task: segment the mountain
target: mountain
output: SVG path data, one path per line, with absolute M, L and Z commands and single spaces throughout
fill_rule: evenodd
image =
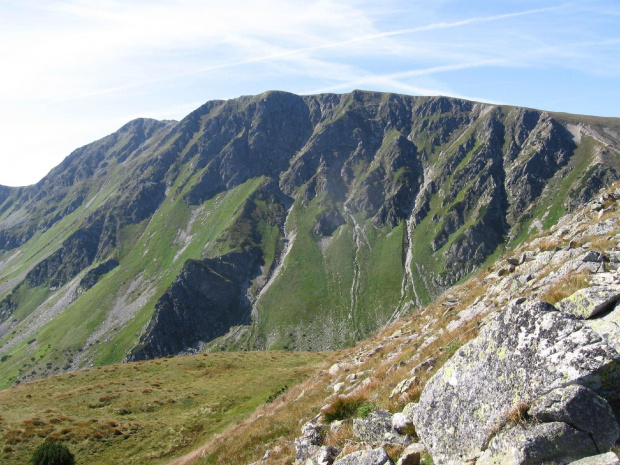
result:
M 548 230 L 528 240 L 429 304 L 387 325 L 376 334 L 349 349 L 327 353 L 283 351 L 224 352 L 134 362 L 89 369 L 22 384 L 0 391 L 0 458 L 4 464 L 23 464 L 46 438 L 64 442 L 75 455 L 77 464 L 131 463 L 177 465 L 259 463 L 263 465 L 379 463 L 466 464 L 509 463 L 514 464 L 567 463 L 596 454 L 585 463 L 614 464 L 619 460 L 607 451 L 620 452 L 620 306 L 620 182 L 563 218 Z
M 141 119 L 130 122 L 115 133 L 75 151 L 35 186 L 0 189 L 0 387 L 84 367 L 208 350 L 263 349 L 323 350 L 349 346 L 388 322 L 430 302 L 449 287 L 547 227 L 620 177 L 620 120 L 553 113 L 439 97 L 419 97 L 358 91 L 349 94 L 302 96 L 279 92 L 206 103 L 179 122 Z

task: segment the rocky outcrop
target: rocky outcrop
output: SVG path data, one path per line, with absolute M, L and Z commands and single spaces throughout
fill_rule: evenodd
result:
M 493 438 L 487 448 L 476 461 L 476 465 L 496 465 L 500 464 L 513 465 L 533 465 L 545 463 L 564 463 L 584 457 L 592 456 L 599 452 L 587 433 L 576 429 L 563 422 L 550 422 L 550 423 L 518 425 L 504 429 Z
M 422 455 L 427 451 L 424 445 L 420 443 L 416 443 L 410 445 L 403 451 L 396 464 L 397 465 L 420 465 Z
M 586 324 L 606 339 L 608 343 L 614 347 L 620 354 L 620 306 L 616 305 L 614 309 L 608 313 L 600 314 L 598 318 L 591 319 L 586 321 Z M 604 304 L 604 302 L 598 304 L 600 305 Z
M 613 446 L 620 436 L 620 428 L 613 411 L 606 401 L 589 389 L 580 385 L 570 385 L 564 388 L 558 388 L 536 399 L 528 411 L 528 416 L 539 422 L 563 422 L 580 431 L 587 433 L 598 451 L 608 450 Z
M 118 266 L 119 266 L 118 260 L 112 258 L 100 264 L 91 270 L 87 272 L 80 282 L 79 286 L 82 292 L 91 288 L 98 282 L 100 278 Z
M 505 451 L 510 445 L 521 454 L 517 463 L 531 463 L 538 452 L 529 451 L 532 441 L 542 441 L 548 450 L 567 450 L 559 438 L 573 437 L 576 442 L 585 445 L 569 459 L 575 459 L 598 452 L 590 434 L 590 425 L 579 431 L 576 419 L 582 414 L 565 412 L 561 415 L 542 415 L 541 418 L 554 419 L 550 423 L 506 428 L 512 408 L 538 401 L 540 405 L 546 405 L 550 398 L 539 399 L 555 389 L 575 384 L 589 388 L 601 397 L 591 397 L 590 408 L 610 409 L 606 402 L 617 407 L 620 399 L 620 356 L 606 340 L 584 323 L 559 312 L 546 302 L 511 306 L 498 314 L 482 328 L 478 337 L 461 348 L 437 373 L 426 385 L 414 414 L 414 423 L 418 434 L 438 463 L 464 463 L 477 457 L 488 448 L 487 458 L 494 450 Z M 602 445 L 609 445 L 609 439 L 600 439 Z M 549 455 L 549 460 L 556 460 L 556 455 Z M 586 392 L 579 390 L 579 396 Z
M 198 349 L 200 342 L 204 343 L 224 334 L 234 325 L 245 324 L 249 322 L 251 307 L 246 295 L 250 280 L 259 272 L 262 259 L 258 250 L 252 249 L 246 252 L 232 253 L 217 259 L 193 260 L 187 262 L 181 272 L 156 305 L 154 316 L 138 347 L 131 356 L 130 360 L 137 360 L 175 354 Z
M 327 446 L 323 446 L 324 439 L 327 431 L 326 426 L 316 422 L 312 421 L 303 425 L 302 430 L 302 435 L 296 438 L 294 442 L 296 453 L 296 464 L 302 464 L 331 465 L 338 454 L 340 450 L 334 447 Z
M 603 286 L 597 287 L 590 287 L 579 290 L 568 297 L 557 303 L 556 307 L 561 311 L 575 316 L 581 319 L 590 319 L 600 314 L 606 313 L 614 308 L 620 300 L 620 296 L 615 289 L 611 289 Z

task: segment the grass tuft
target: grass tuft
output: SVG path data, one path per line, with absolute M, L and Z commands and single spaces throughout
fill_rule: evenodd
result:
M 354 417 L 358 414 L 358 410 L 364 405 L 366 404 L 366 398 L 361 396 L 338 396 L 328 407 L 323 410 L 323 418 L 328 424 L 338 420 L 345 420 Z

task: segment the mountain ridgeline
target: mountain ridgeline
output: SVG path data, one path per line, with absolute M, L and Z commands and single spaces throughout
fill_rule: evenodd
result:
M 82 367 L 206 350 L 247 349 L 323 350 L 351 345 L 390 320 L 432 300 L 445 289 L 543 229 L 620 178 L 620 120 L 561 114 L 440 97 L 419 97 L 357 91 L 348 94 L 301 96 L 280 92 L 207 103 L 179 122 L 138 119 L 109 136 L 75 151 L 36 185 L 0 190 L 0 387 Z

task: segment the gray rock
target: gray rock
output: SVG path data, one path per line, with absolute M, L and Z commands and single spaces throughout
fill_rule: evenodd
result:
M 426 452 L 426 448 L 423 444 L 419 443 L 414 443 L 407 447 L 403 452 L 398 460 L 396 465 L 419 465 L 421 458 L 422 454 Z
M 322 447 L 317 447 L 313 454 L 309 458 L 305 460 L 304 465 L 332 465 L 336 458 L 340 452 L 340 449 L 332 446 L 320 446 Z
M 392 416 L 388 411 L 382 410 L 371 412 L 367 418 L 359 419 L 354 419 L 353 424 L 353 433 L 356 438 L 362 441 L 372 444 L 380 444 L 391 443 L 405 445 L 409 445 L 412 441 L 410 437 L 405 435 L 400 434 L 392 428 Z
M 601 263 L 605 261 L 606 261 L 606 259 L 605 255 L 601 252 L 591 250 L 587 252 L 586 252 L 582 258 L 582 261 L 585 262 Z
M 585 323 L 591 328 L 606 339 L 609 344 L 613 346 L 618 353 L 620 353 L 620 306 L 616 306 L 612 312 L 602 317 L 586 321 Z
M 406 378 L 399 383 L 397 385 L 392 391 L 389 397 L 389 399 L 405 394 L 411 387 L 417 378 L 415 376 L 410 378 Z
M 556 306 L 562 312 L 571 314 L 578 318 L 584 319 L 588 319 L 612 309 L 620 300 L 620 295 L 617 290 L 606 287 L 589 287 L 577 291 L 568 297 L 557 303 Z
M 316 445 L 322 445 L 324 438 L 325 425 L 320 424 L 318 423 L 310 422 L 302 425 L 302 435 L 300 439 L 309 444 Z
M 433 369 L 437 361 L 437 357 L 432 357 L 422 362 L 414 367 L 411 371 L 411 375 L 414 376 L 418 373 L 424 371 L 429 371 Z
M 334 385 L 333 388 L 334 393 L 339 393 L 341 389 L 345 386 L 345 383 L 343 382 L 339 382 Z
M 295 464 L 304 464 L 310 461 L 310 465 L 314 462 L 313 457 L 320 451 L 320 446 L 312 445 L 295 444 L 296 450 L 296 457 Z
M 337 460 L 333 465 L 386 465 L 388 464 L 393 465 L 393 462 L 383 448 L 377 448 L 379 449 L 366 450 L 355 452 Z
M 599 451 L 609 450 L 620 436 L 620 429 L 612 409 L 606 401 L 591 390 L 579 385 L 572 385 L 565 388 L 558 388 L 539 398 L 534 402 L 527 413 L 540 422 L 564 422 L 576 429 L 588 433 Z
M 317 454 L 323 442 L 325 433 L 325 426 L 318 423 L 310 422 L 302 425 L 302 436 L 295 439 L 294 442 L 296 450 L 296 461 L 305 461 Z
M 413 426 L 412 419 L 408 417 L 402 413 L 395 413 L 392 417 L 392 429 L 400 434 L 403 434 L 405 430 Z
M 609 261 L 609 265 L 612 270 L 617 270 L 620 266 L 620 252 L 616 251 L 609 251 L 608 254 Z
M 620 461 L 615 453 L 609 451 L 608 453 L 587 457 L 570 463 L 569 465 L 620 465 Z
M 553 389 L 571 384 L 580 384 L 590 388 L 613 405 L 620 397 L 620 355 L 598 334 L 582 322 L 559 312 L 550 304 L 539 302 L 510 307 L 492 318 L 481 330 L 479 336 L 459 349 L 426 385 L 414 414 L 414 422 L 417 434 L 425 444 L 436 462 L 461 463 L 480 452 L 512 406 L 519 401 L 528 403 Z
M 562 461 L 567 462 L 598 453 L 596 448 L 588 433 L 577 430 L 562 422 L 553 422 L 538 424 L 522 424 L 503 430 L 491 440 L 488 448 L 478 458 L 476 465 L 537 465 L 546 462 Z
M 418 404 L 415 403 L 409 403 L 405 407 L 401 413 L 395 413 L 392 418 L 392 429 L 401 434 L 405 434 L 405 431 L 410 430 L 414 428 L 413 419 L 413 413 Z
M 418 403 L 411 402 L 406 405 L 403 410 L 402 413 L 413 421 L 415 411 L 418 407 Z

